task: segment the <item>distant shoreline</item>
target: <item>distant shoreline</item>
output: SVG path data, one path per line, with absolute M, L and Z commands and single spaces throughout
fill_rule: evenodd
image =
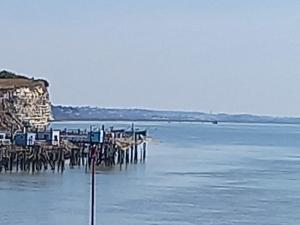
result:
M 216 114 L 199 112 L 168 111 L 164 111 L 141 109 L 128 109 L 85 107 L 54 106 L 52 106 L 54 121 L 104 121 L 143 122 L 183 122 L 206 123 L 234 123 L 241 124 L 239 123 L 260 124 L 300 124 L 300 117 L 284 117 L 262 116 L 247 114 L 228 114 L 220 113 Z
M 208 123 L 216 125 L 215 121 L 205 120 L 179 120 L 159 119 L 56 119 L 51 121 L 51 123 L 56 122 L 158 122 L 173 123 L 171 122 L 177 123 L 181 123 L 179 122 L 186 123 Z M 275 122 L 269 121 L 217 121 L 218 124 L 230 124 L 228 123 L 237 124 L 265 124 L 292 125 L 300 125 L 300 123 L 294 122 L 279 122 L 273 121 Z

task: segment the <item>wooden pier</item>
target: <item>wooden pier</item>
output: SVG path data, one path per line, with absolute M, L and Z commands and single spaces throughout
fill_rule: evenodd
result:
M 93 141 L 86 132 L 78 130 L 78 134 L 68 132 L 65 130 L 61 132 L 62 136 L 59 145 L 52 145 L 39 142 L 31 146 L 18 146 L 13 144 L 7 145 L 0 145 L 0 172 L 22 172 L 35 173 L 48 170 L 56 171 L 62 173 L 63 173 L 66 168 L 83 167 L 87 171 L 91 170 L 93 156 L 95 160 L 96 167 L 103 168 L 110 168 L 119 165 L 122 169 L 122 165 L 144 163 L 146 159 L 147 145 L 147 131 L 134 130 L 134 127 L 131 131 L 119 130 L 115 130 L 111 129 L 107 131 L 102 127 L 103 140 L 98 143 Z

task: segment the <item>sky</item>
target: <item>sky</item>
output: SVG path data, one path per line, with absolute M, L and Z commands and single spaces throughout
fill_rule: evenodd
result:
M 232 0 L 93 0 L 0 0 L 0 69 L 6 69 L 33 77 L 44 77 L 51 83 L 50 91 L 51 99 L 54 104 L 71 105 L 87 105 L 103 107 L 162 109 L 192 111 L 236 113 L 249 113 L 261 115 L 300 116 L 300 0 L 254 0 L 248 1 Z

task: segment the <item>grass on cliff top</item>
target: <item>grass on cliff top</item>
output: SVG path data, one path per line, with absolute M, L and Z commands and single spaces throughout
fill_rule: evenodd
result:
M 0 79 L 29 79 L 29 78 L 25 76 L 17 75 L 14 73 L 4 70 L 3 70 L 1 71 L 0 72 Z
M 31 79 L 25 76 L 19 75 L 16 74 L 5 70 L 1 71 L 0 72 L 0 89 L 11 89 L 21 87 L 33 87 L 38 85 L 42 85 L 47 88 L 49 85 L 49 84 L 46 80 L 38 79 L 31 78 Z

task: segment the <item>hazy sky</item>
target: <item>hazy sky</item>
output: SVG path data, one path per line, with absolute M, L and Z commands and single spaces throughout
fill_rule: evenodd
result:
M 51 98 L 54 104 L 79 105 L 89 105 L 105 107 L 135 107 L 163 109 L 190 110 L 235 113 L 249 113 L 275 115 L 300 115 L 300 0 L 173 0 L 118 0 L 81 0 L 51 0 L 47 1 L 13 0 L 0 0 L 0 67 L 32 76 L 47 78 L 51 84 Z

